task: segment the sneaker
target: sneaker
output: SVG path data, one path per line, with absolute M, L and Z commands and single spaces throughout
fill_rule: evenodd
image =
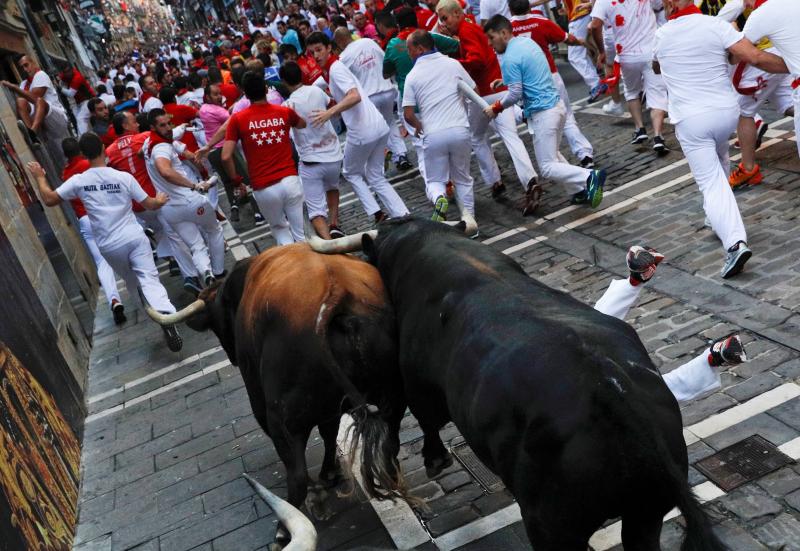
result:
M 606 171 L 602 169 L 600 170 L 593 170 L 587 179 L 586 196 L 592 208 L 596 208 L 601 203 L 603 196 L 603 189 L 606 178 Z
M 633 133 L 632 141 L 630 142 L 632 145 L 636 145 L 647 142 L 648 140 L 646 129 L 642 127 Z
M 720 274 L 723 279 L 727 279 L 736 275 L 742 271 L 745 264 L 752 255 L 752 252 L 744 241 L 739 241 L 739 242 L 727 250 L 726 259 Z
M 542 186 L 538 184 L 537 179 L 533 178 L 528 182 L 524 206 L 522 210 L 522 216 L 528 216 L 533 214 L 540 205 L 542 192 Z
M 263 217 L 260 212 L 255 212 L 254 215 L 255 226 L 260 226 L 264 224 L 265 222 Z
M 760 165 L 755 164 L 751 171 L 747 171 L 744 167 L 743 163 L 740 162 L 731 174 L 729 178 L 729 183 L 732 189 L 736 189 L 746 185 L 757 185 L 761 183 L 763 179 L 763 177 L 760 171 Z
M 654 274 L 657 266 L 666 257 L 654 249 L 647 246 L 634 245 L 630 247 L 626 256 L 626 262 L 630 272 L 629 280 L 633 287 L 650 280 Z
M 387 219 L 388 217 L 384 211 L 380 210 L 373 214 L 374 218 L 375 224 L 377 224 Z
M 230 211 L 230 221 L 238 223 L 240 220 L 239 206 L 237 205 L 232 205 Z
M 222 272 L 218 274 L 214 274 L 213 277 L 217 280 L 219 280 L 225 278 L 227 274 L 227 270 L 223 270 Z
M 589 97 L 587 101 L 588 104 L 594 103 L 596 101 L 602 96 L 606 94 L 608 90 L 608 84 L 601 82 L 591 89 Z
M 169 349 L 170 351 L 177 352 L 182 349 L 182 339 L 175 324 L 161 326 Z
M 147 238 L 152 241 L 155 239 L 155 232 L 152 228 L 148 227 L 146 227 L 145 229 L 144 227 L 144 232 Z
M 434 210 L 430 220 L 440 222 L 446 221 L 446 214 L 449 207 L 449 202 L 445 196 L 439 196 L 436 200 L 434 204 Z
M 603 105 L 602 109 L 604 113 L 614 116 L 620 116 L 624 115 L 625 111 L 622 102 L 618 103 L 612 100 Z
M 216 280 L 211 270 L 208 270 L 204 272 L 203 282 L 205 287 L 209 287 L 216 282 Z
M 594 164 L 593 158 L 589 156 L 585 156 L 579 163 L 582 168 L 591 169 L 593 169 L 595 165 Z
M 183 286 L 184 290 L 193 295 L 197 297 L 202 290 L 202 288 L 197 278 L 195 277 L 185 277 Z
M 346 235 L 338 226 L 334 225 L 330 225 L 329 228 L 329 233 L 331 238 L 334 239 L 338 239 L 346 236 Z
M 396 167 L 399 172 L 404 172 L 409 170 L 413 168 L 413 166 L 408 159 L 406 155 L 399 155 L 395 164 Z
M 503 182 L 499 181 L 493 184 L 491 188 L 491 194 L 492 198 L 497 199 L 506 192 L 506 186 Z
M 736 365 L 747 361 L 745 350 L 740 338 L 738 334 L 734 334 L 729 336 L 718 339 L 711 345 L 708 360 L 709 365 L 716 367 L 726 365 Z
M 662 136 L 654 136 L 653 140 L 653 144 L 652 148 L 660 157 L 669 153 L 669 149 L 666 145 Z
M 767 123 L 760 119 L 757 123 L 757 136 L 755 146 L 756 150 L 761 147 L 764 136 L 769 127 Z
M 124 323 L 127 319 L 124 312 L 124 305 L 120 302 L 115 299 L 112 302 L 111 309 L 113 316 L 114 321 L 116 325 L 120 325 Z
M 588 196 L 585 190 L 577 193 L 573 195 L 570 201 L 570 205 L 580 205 L 587 204 L 589 201 Z
M 169 257 L 168 263 L 169 275 L 173 277 L 181 275 L 180 268 L 176 260 L 172 257 Z

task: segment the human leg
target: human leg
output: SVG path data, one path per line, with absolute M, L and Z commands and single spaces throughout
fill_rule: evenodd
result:
M 586 157 L 593 158 L 594 155 L 592 146 L 580 130 L 578 126 L 571 106 L 571 102 L 562 77 L 558 72 L 552 74 L 554 82 L 566 109 L 566 116 L 563 133 L 569 144 L 571 150 L 578 159 L 583 159 Z
M 384 151 L 387 141 L 388 136 L 384 136 L 371 144 L 365 144 L 361 147 L 368 151 L 365 169 L 365 178 L 370 187 L 380 199 L 389 216 L 394 217 L 401 217 L 409 214 L 409 211 L 397 192 L 391 185 L 386 178 L 384 172 Z
M 501 182 L 501 177 L 500 170 L 490 145 L 488 135 L 489 121 L 479 106 L 469 102 L 468 109 L 468 116 L 471 133 L 471 145 L 477 161 L 481 175 L 485 185 L 492 186 Z
M 396 90 L 393 89 L 371 95 L 370 99 L 379 111 L 389 127 L 390 131 L 388 139 L 388 147 L 392 154 L 392 160 L 397 163 L 400 156 L 405 156 L 407 152 L 405 143 L 401 137 L 397 117 L 394 110 L 395 100 L 397 96 Z
M 275 184 L 259 190 L 254 190 L 253 194 L 261 212 L 269 224 L 273 235 L 278 245 L 285 245 L 293 242 L 292 234 L 289 228 L 289 223 L 284 213 L 282 189 L 279 184 Z
M 580 46 L 568 46 L 568 60 L 570 64 L 580 75 L 590 90 L 599 85 L 599 78 L 594 64 L 586 47 Z M 586 40 L 588 36 L 588 26 L 592 18 L 588 15 L 569 22 L 568 31 L 581 40 Z
M 167 204 L 162 210 L 164 218 L 175 232 L 179 235 L 181 240 L 189 250 L 192 258 L 192 262 L 198 274 L 202 275 L 211 270 L 211 261 L 208 249 L 195 219 L 196 217 L 190 206 L 179 206 Z
M 369 216 L 373 216 L 381 210 L 365 178 L 365 169 L 368 157 L 371 151 L 362 145 L 354 144 L 346 139 L 344 149 L 344 157 L 342 167 L 342 174 L 347 181 L 351 184 L 354 192 L 361 202 L 365 211 Z

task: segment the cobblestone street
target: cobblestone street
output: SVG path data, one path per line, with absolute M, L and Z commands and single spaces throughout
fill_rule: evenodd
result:
M 530 276 L 593 305 L 613 279 L 627 277 L 624 252 L 633 244 L 648 244 L 667 256 L 627 318 L 664 374 L 704 351 L 709 341 L 739 331 L 750 360 L 723 373 L 721 390 L 683 406 L 684 433 L 691 465 L 747 437 L 758 434 L 793 460 L 800 459 L 800 240 L 800 168 L 791 118 L 762 113 L 771 122 L 759 155 L 765 182 L 736 193 L 753 253 L 744 273 L 727 281 L 718 276 L 724 257 L 718 238 L 704 224 L 701 197 L 669 124 L 665 137 L 672 152 L 660 158 L 648 146 L 630 146 L 631 119 L 606 116 L 598 105 L 586 106 L 585 89 L 566 64 L 560 64 L 575 104 L 578 123 L 595 148 L 595 163 L 609 172 L 604 201 L 596 211 L 569 205 L 569 198 L 556 185 L 546 182 L 542 205 L 534 217 L 523 218 L 517 205 L 524 195 L 504 146 L 495 144 L 495 152 L 509 191 L 501 201 L 492 200 L 473 160 L 479 240 L 518 261 Z M 104 304 L 99 308 L 95 324 L 81 469 L 82 478 L 75 550 L 199 551 L 262 550 L 273 540 L 277 520 L 241 475 L 247 472 L 278 494 L 285 497 L 284 469 L 272 444 L 254 420 L 239 371 L 229 363 L 215 336 L 180 327 L 185 344 L 181 353 L 168 352 L 159 327 L 127 299 L 128 323 L 116 327 Z M 428 507 L 415 510 L 406 505 L 327 495 L 327 503 L 337 512 L 328 520 L 316 522 L 321 550 L 368 549 L 471 550 L 531 550 L 512 495 L 471 461 L 455 426 L 446 426 L 441 437 L 460 459 L 434 480 L 428 480 L 421 462 L 421 431 L 409 414 L 401 427 L 401 466 L 410 485 Z M 792 463 L 727 492 L 690 466 L 690 481 L 722 540 L 734 551 L 800 550 L 800 465 Z M 268 226 L 254 227 L 250 208 L 244 206 L 239 224 L 225 223 L 229 265 L 274 245 Z M 413 213 L 430 216 L 431 208 L 415 170 L 389 178 Z M 371 228 L 371 224 L 349 186 L 343 185 L 341 223 L 347 233 Z M 620 549 L 620 523 L 611 522 L 590 541 L 594 550 Z M 682 516 L 664 522 L 662 548 L 678 550 L 683 537 Z M 163 264 L 159 268 L 171 297 L 183 305 L 192 300 Z M 314 432 L 306 455 L 313 478 L 322 462 L 322 441 Z M 731 160 L 739 160 L 732 141 Z M 522 140 L 532 149 L 527 132 Z

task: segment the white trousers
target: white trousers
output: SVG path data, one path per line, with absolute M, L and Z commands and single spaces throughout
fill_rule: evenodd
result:
M 591 89 L 599 84 L 599 78 L 593 61 L 586 47 L 576 46 L 568 46 L 568 60 L 570 64 L 579 74 L 583 79 L 587 86 Z M 568 31 L 579 39 L 585 41 L 588 36 L 588 27 L 591 20 L 591 16 L 587 15 L 570 22 L 568 26 Z
M 187 205 L 175 205 L 169 202 L 161 209 L 165 220 L 174 229 L 191 252 L 192 260 L 197 272 L 202 275 L 210 269 L 214 275 L 224 272 L 224 259 L 225 245 L 222 228 L 216 217 L 214 208 L 205 196 L 195 193 Z
M 113 300 L 120 301 L 120 295 L 116 283 L 116 278 L 114 271 L 101 254 L 95 241 L 90 221 L 87 214 L 79 219 L 79 225 L 80 233 L 95 263 L 98 277 L 100 283 L 106 296 L 108 304 L 111 305 Z
M 75 109 L 73 112 L 76 119 L 77 128 L 79 136 L 88 131 L 91 115 L 88 108 L 88 100 L 86 100 L 76 105 Z
M 157 245 L 156 250 L 157 256 L 161 258 L 173 257 L 178 265 L 183 278 L 199 276 L 193 262 L 190 250 L 178 234 L 164 218 L 163 209 L 153 211 L 147 210 L 134 213 L 143 226 L 151 228 L 154 232 Z
M 424 164 L 424 151 L 422 139 L 415 136 L 415 129 L 403 119 L 403 123 L 409 134 L 409 137 L 416 153 L 418 168 L 423 181 L 427 182 L 427 177 Z
M 346 140 L 344 149 L 343 170 L 343 176 L 350 183 L 368 215 L 372 215 L 381 210 L 373 195 L 373 191 L 377 195 L 388 212 L 390 217 L 401 217 L 409 214 L 408 209 L 396 191 L 387 180 L 384 173 L 384 150 L 387 143 L 388 133 L 375 141 L 363 144 L 353 144 L 350 140 Z
M 454 127 L 423 135 L 423 143 L 425 152 L 426 172 L 428 178 L 426 182 L 426 194 L 431 202 L 435 202 L 438 197 L 445 195 L 447 182 L 452 181 L 455 187 L 456 192 L 464 207 L 468 212 L 474 215 L 474 197 L 473 180 L 470 174 L 470 131 L 465 127 Z
M 140 287 L 145 298 L 150 306 L 160 312 L 173 313 L 177 310 L 170 301 L 166 290 L 160 282 L 157 269 L 153 260 L 152 253 L 147 237 L 142 233 L 139 237 L 117 248 L 106 251 L 101 251 L 102 255 L 114 271 L 122 277 L 126 284 L 130 297 L 138 296 L 136 289 Z
M 735 109 L 717 110 L 692 116 L 678 122 L 675 128 L 677 136 L 696 182 L 703 196 L 703 207 L 714 231 L 722 242 L 724 248 L 728 249 L 739 241 L 747 241 L 746 233 L 737 203 L 728 181 L 728 174 L 730 169 L 728 140 L 737 126 L 739 111 Z
M 520 183 L 525 190 L 530 179 L 537 176 L 529 155 L 518 133 L 513 109 L 507 109 L 503 111 L 492 121 L 487 118 L 480 107 L 470 101 L 468 108 L 468 118 L 472 134 L 471 141 L 484 183 L 488 186 L 500 181 L 500 172 L 489 142 L 489 126 L 500 136 L 507 149 L 511 158 Z M 504 96 L 506 92 L 495 93 L 483 97 L 490 105 Z
M 663 376 L 664 382 L 679 402 L 688 401 L 721 387 L 721 379 L 719 374 L 708 362 L 709 348 L 700 355 Z M 623 319 L 638 298 L 644 285 L 632 286 L 628 280 L 613 280 L 604 294 L 595 305 L 595 309 L 610 316 Z
M 627 101 L 638 99 L 641 92 L 645 93 L 647 106 L 652 109 L 668 111 L 668 103 L 667 90 L 662 75 L 655 73 L 652 68 L 652 60 L 644 61 L 631 61 L 619 62 L 624 89 L 624 96 Z
M 584 136 L 579 128 L 572 109 L 570 99 L 564 81 L 559 73 L 555 71 L 552 75 L 555 86 L 566 108 L 566 117 L 564 127 L 563 134 L 567 141 L 571 150 L 576 157 L 581 160 L 585 157 L 594 157 L 593 148 L 588 139 Z
M 371 101 L 381 114 L 389 127 L 390 131 L 388 138 L 388 147 L 392 154 L 392 159 L 395 163 L 401 155 L 406 155 L 407 151 L 405 144 L 400 134 L 398 122 L 394 108 L 397 95 L 397 90 L 391 89 L 368 96 Z
M 569 164 L 560 152 L 559 148 L 566 117 L 566 108 L 563 102 L 559 101 L 553 108 L 532 113 L 528 120 L 528 126 L 533 142 L 535 154 L 542 176 L 564 186 L 566 192 L 571 195 L 584 190 L 591 171 L 581 167 Z
M 302 185 L 309 220 L 318 217 L 328 218 L 328 209 L 326 192 L 332 190 L 339 189 L 339 177 L 341 169 L 341 161 L 329 162 L 321 162 L 309 164 L 301 161 L 298 168 L 299 175 Z
M 277 183 L 262 189 L 253 191 L 253 195 L 263 216 L 269 224 L 273 235 L 278 245 L 284 245 L 305 240 L 304 233 L 303 210 L 303 188 L 297 176 L 286 176 Z

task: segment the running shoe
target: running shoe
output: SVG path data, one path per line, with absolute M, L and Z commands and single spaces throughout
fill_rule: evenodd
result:
M 388 217 L 384 211 L 380 210 L 376 212 L 375 212 L 373 216 L 374 216 L 374 220 L 376 224 L 377 224 L 387 219 Z
M 579 163 L 582 168 L 593 169 L 595 165 L 594 164 L 593 158 L 589 156 L 585 156 Z
M 760 170 L 760 165 L 755 164 L 751 171 L 747 171 L 744 167 L 743 163 L 740 162 L 731 174 L 729 178 L 729 183 L 732 189 L 736 189 L 746 185 L 759 185 L 763 180 L 763 176 Z
M 762 120 L 758 120 L 756 124 L 757 128 L 757 134 L 755 148 L 758 149 L 761 147 L 764 136 L 769 127 L 767 123 Z
M 745 264 L 750 258 L 752 256 L 752 252 L 744 241 L 739 241 L 739 242 L 727 250 L 726 257 L 723 267 L 720 273 L 721 277 L 725 279 L 735 276 L 742 271 Z
M 255 226 L 260 226 L 264 224 L 265 222 L 263 217 L 260 212 L 255 212 L 254 215 Z
M 650 280 L 654 274 L 657 266 L 666 257 L 654 249 L 647 246 L 635 245 L 629 248 L 626 257 L 626 262 L 630 272 L 629 280 L 633 287 Z
M 669 153 L 669 150 L 664 141 L 663 137 L 658 135 L 653 137 L 653 144 L 652 148 L 660 157 Z
M 604 113 L 614 116 L 623 116 L 625 112 L 622 102 L 618 103 L 612 100 L 603 105 L 602 109 Z
M 211 270 L 208 270 L 204 272 L 203 282 L 205 287 L 209 287 L 214 284 L 216 280 Z
M 598 100 L 599 98 L 607 93 L 609 88 L 608 84 L 601 82 L 591 89 L 589 97 L 587 103 L 591 104 Z
M 183 286 L 184 290 L 193 295 L 197 297 L 202 290 L 202 288 L 197 278 L 195 277 L 185 277 Z
M 395 164 L 396 167 L 399 172 L 404 172 L 409 170 L 413 168 L 413 166 L 408 159 L 406 155 L 399 155 Z
M 180 268 L 176 260 L 172 257 L 169 257 L 168 263 L 169 275 L 173 277 L 181 275 Z
M 183 342 L 175 324 L 171 324 L 162 326 L 162 328 L 169 350 L 176 352 L 181 351 Z
M 538 184 L 536 178 L 532 178 L 529 182 L 527 188 L 522 212 L 522 216 L 528 216 L 533 214 L 540 205 L 542 192 L 542 186 Z
M 497 199 L 506 192 L 506 186 L 503 182 L 499 181 L 493 184 L 491 190 L 491 197 Z
M 738 334 L 733 334 L 716 340 L 711 346 L 708 358 L 709 365 L 716 367 L 726 365 L 736 365 L 747 361 L 747 359 L 744 347 Z
M 449 207 L 449 202 L 445 196 L 439 196 L 436 200 L 434 204 L 434 210 L 430 220 L 440 222 L 446 221 L 446 214 Z
M 589 203 L 587 192 L 584 190 L 573 195 L 570 201 L 570 205 L 581 205 Z
M 606 178 L 606 171 L 602 169 L 598 170 L 592 170 L 591 173 L 587 179 L 586 196 L 588 201 L 592 208 L 596 208 L 601 203 L 603 196 L 603 189 Z
M 116 325 L 120 325 L 124 323 L 127 319 L 124 312 L 124 305 L 114 298 L 112 301 L 111 309 L 113 316 L 114 321 Z
M 330 225 L 329 228 L 329 233 L 331 238 L 334 239 L 338 239 L 344 237 L 346 235 L 338 226 L 334 225 Z
M 230 209 L 230 221 L 238 223 L 240 220 L 239 206 L 237 205 L 232 205 Z
M 648 138 L 646 130 L 643 126 L 633 133 L 632 139 L 630 143 L 633 145 L 636 145 L 647 142 L 649 138 Z

